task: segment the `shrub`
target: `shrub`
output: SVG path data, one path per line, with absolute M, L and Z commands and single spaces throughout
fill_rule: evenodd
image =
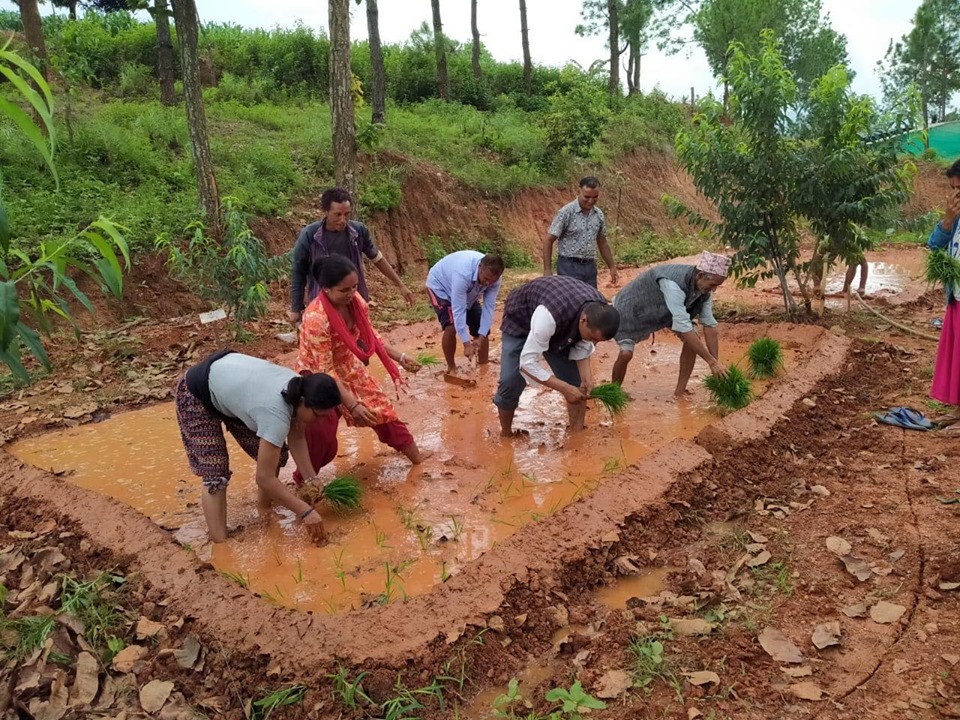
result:
M 123 65 L 120 71 L 118 86 L 118 94 L 122 97 L 130 97 L 152 95 L 155 85 L 152 70 L 144 65 L 136 63 Z
M 547 134 L 548 144 L 554 149 L 568 151 L 579 157 L 586 157 L 593 143 L 603 130 L 611 113 L 608 104 L 607 94 L 602 87 L 586 78 L 575 69 L 568 67 L 561 74 L 560 80 L 553 84 L 553 93 L 550 97 L 549 109 L 543 121 Z
M 224 306 L 230 318 L 236 323 L 262 316 L 266 311 L 269 298 L 268 284 L 283 275 L 287 266 L 287 256 L 270 257 L 262 241 L 254 236 L 236 198 L 227 197 L 223 200 L 225 232 L 221 242 L 209 237 L 201 223 L 195 221 L 186 228 L 193 236 L 182 250 L 164 234 L 156 239 L 156 249 L 167 253 L 167 266 L 174 277 L 184 281 L 201 297 Z

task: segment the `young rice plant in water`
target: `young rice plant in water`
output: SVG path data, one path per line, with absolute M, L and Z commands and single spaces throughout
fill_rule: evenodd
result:
M 357 479 L 351 476 L 345 476 L 336 478 L 324 486 L 321 492 L 322 497 L 339 509 L 356 509 L 360 507 L 363 492 L 362 487 Z
M 713 374 L 704 379 L 704 384 L 716 405 L 724 409 L 730 409 L 734 410 L 746 407 L 752 399 L 752 390 L 750 381 L 742 370 L 736 366 L 730 366 L 725 377 Z
M 752 343 L 748 348 L 747 355 L 750 365 L 750 375 L 756 379 L 767 379 L 775 376 L 784 367 L 784 355 L 781 344 L 777 341 L 769 337 L 761 337 Z

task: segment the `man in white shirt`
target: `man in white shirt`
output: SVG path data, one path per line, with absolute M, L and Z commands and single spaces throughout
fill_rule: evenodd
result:
M 619 325 L 619 314 L 596 289 L 574 278 L 565 276 L 549 276 L 536 279 L 512 291 L 505 305 L 502 324 L 502 347 L 500 380 L 494 402 L 498 409 L 502 437 L 512 437 L 514 433 L 512 426 L 514 414 L 523 390 L 531 380 L 561 393 L 567 401 L 571 430 L 576 431 L 583 429 L 587 398 L 593 387 L 589 358 L 595 350 L 595 343 L 614 338 Z

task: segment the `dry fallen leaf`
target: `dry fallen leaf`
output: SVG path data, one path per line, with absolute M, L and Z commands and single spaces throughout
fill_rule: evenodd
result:
M 201 648 L 200 644 L 194 636 L 188 635 L 185 639 L 182 648 L 173 652 L 177 662 L 181 667 L 188 669 L 193 668 L 197 661 Z
M 800 699 L 814 701 L 822 700 L 823 692 L 815 683 L 808 681 L 797 683 L 789 686 L 788 690 L 791 694 Z
M 34 531 L 39 537 L 50 533 L 57 528 L 57 524 L 55 520 L 52 519 L 48 519 L 38 524 L 34 529 Z
M 798 664 L 802 662 L 803 658 L 801 652 L 798 647 L 787 638 L 778 629 L 768 626 L 759 634 L 758 639 L 762 647 L 775 661 L 785 663 Z
M 818 624 L 812 636 L 812 643 L 819 649 L 824 649 L 828 647 L 840 644 L 841 629 L 838 620 L 826 623 Z
M 945 661 L 952 666 L 957 664 L 960 660 L 960 655 L 952 654 L 942 654 L 941 657 Z
M 59 720 L 66 714 L 68 697 L 66 686 L 67 675 L 61 670 L 56 670 L 51 687 L 50 701 L 42 702 L 37 698 L 30 702 L 29 709 L 35 720 Z
M 880 601 L 870 608 L 870 615 L 871 619 L 878 623 L 887 624 L 898 621 L 907 610 L 904 606 L 883 601 Z
M 701 686 L 709 684 L 720 685 L 720 679 L 717 673 L 710 671 L 695 671 L 697 672 L 683 673 L 690 683 L 695 686 Z
M 759 554 L 746 562 L 747 566 L 752 568 L 759 567 L 765 564 L 773 557 L 769 551 L 764 550 Z
M 505 629 L 505 625 L 504 621 L 502 617 L 498 615 L 494 615 L 489 618 L 487 623 L 487 627 L 496 632 L 502 633 Z
M 799 667 L 781 667 L 780 671 L 792 678 L 806 677 L 812 675 L 812 667 L 804 665 Z
M 141 640 L 157 637 L 163 633 L 165 634 L 165 626 L 161 623 L 155 622 L 144 616 L 141 616 L 136 625 L 136 639 Z
M 688 708 L 687 714 L 688 720 L 695 720 L 702 717 L 702 713 L 696 708 Z
M 131 645 L 124 648 L 113 658 L 112 667 L 122 673 L 127 673 L 132 672 L 136 663 L 145 657 L 149 653 L 146 647 L 135 645 Z
M 629 674 L 622 670 L 610 670 L 602 675 L 599 679 L 594 693 L 598 698 L 605 699 L 613 699 L 619 697 L 632 687 L 633 682 Z
M 832 553 L 838 556 L 843 556 L 848 554 L 852 551 L 852 547 L 849 542 L 842 538 L 837 536 L 831 536 L 826 539 L 826 548 Z
M 139 696 L 140 704 L 144 711 L 151 714 L 159 711 L 167 701 L 174 687 L 174 682 L 154 680 L 145 685 L 140 689 Z
M 715 624 L 702 619 L 694 618 L 687 619 L 669 619 L 669 628 L 678 635 L 687 636 L 705 635 L 710 633 L 716 626 Z
M 82 652 L 78 655 L 76 670 L 76 678 L 70 692 L 70 706 L 79 708 L 90 705 L 94 700 L 99 690 L 99 665 L 95 657 L 87 652 Z
M 937 586 L 941 590 L 948 591 L 955 590 L 960 588 L 960 582 L 942 582 Z

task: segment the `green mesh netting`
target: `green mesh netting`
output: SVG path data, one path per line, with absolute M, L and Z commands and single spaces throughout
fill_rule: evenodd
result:
M 960 122 L 950 122 L 929 128 L 929 146 L 942 158 L 948 161 L 952 161 L 960 157 Z M 903 143 L 903 150 L 914 155 L 921 155 L 924 149 L 920 133 L 914 133 L 906 138 Z

